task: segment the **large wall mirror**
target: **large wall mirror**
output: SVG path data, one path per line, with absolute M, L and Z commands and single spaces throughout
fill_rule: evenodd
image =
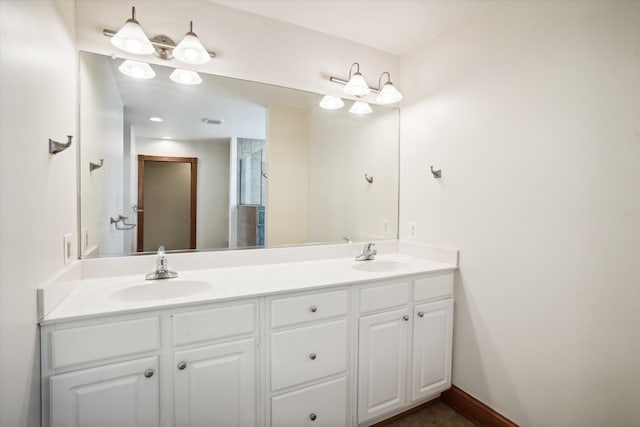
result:
M 323 110 L 318 105 L 322 95 L 297 90 L 201 73 L 202 83 L 193 85 L 180 84 L 170 78 L 174 68 L 153 65 L 154 79 L 138 79 L 126 76 L 118 70 L 124 60 L 82 51 L 80 57 L 80 236 L 82 257 L 131 254 L 152 251 L 163 245 L 169 250 L 195 250 L 293 245 L 317 243 L 397 238 L 398 197 L 399 113 L 397 109 L 372 105 L 373 113 L 359 116 L 349 113 L 350 101 L 340 110 Z

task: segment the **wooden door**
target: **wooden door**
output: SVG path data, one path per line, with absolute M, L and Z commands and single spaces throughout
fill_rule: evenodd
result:
M 137 252 L 154 251 L 162 244 L 167 250 L 196 249 L 197 191 L 197 158 L 177 157 L 167 157 L 138 155 L 138 219 Z

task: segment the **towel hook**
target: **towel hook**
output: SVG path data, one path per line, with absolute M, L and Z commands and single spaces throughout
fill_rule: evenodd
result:
M 91 162 L 89 162 L 89 166 L 90 172 L 91 172 L 102 167 L 104 163 L 104 159 L 99 159 L 99 163 Z
M 373 176 L 367 176 L 369 175 L 365 173 L 364 178 L 365 176 L 365 180 L 369 183 L 372 184 L 374 179 Z
M 67 143 L 62 143 L 55 141 L 54 140 L 50 138 L 49 141 L 49 153 L 53 155 L 54 155 L 61 152 L 65 150 L 71 146 L 72 140 L 73 137 L 71 135 L 67 135 Z
M 442 177 L 442 173 L 441 169 L 435 170 L 434 170 L 433 166 L 430 166 L 431 173 L 432 173 L 435 179 L 438 179 Z

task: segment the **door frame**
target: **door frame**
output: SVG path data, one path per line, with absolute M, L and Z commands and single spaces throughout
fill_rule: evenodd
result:
M 197 208 L 197 157 L 176 157 L 143 155 L 138 155 L 138 205 L 137 220 L 138 228 L 137 235 L 136 252 L 143 252 L 144 211 L 144 167 L 145 161 L 183 163 L 190 163 L 190 217 L 191 221 L 190 232 L 190 249 L 196 249 L 196 230 Z

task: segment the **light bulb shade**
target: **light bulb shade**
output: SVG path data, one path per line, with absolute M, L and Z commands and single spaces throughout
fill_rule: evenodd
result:
M 197 37 L 195 33 L 189 31 L 173 50 L 173 56 L 180 61 L 187 64 L 204 64 L 209 62 L 211 58 Z
M 341 108 L 345 105 L 342 99 L 338 97 L 327 95 L 325 95 L 319 104 L 320 107 L 327 110 L 336 110 Z
M 376 99 L 377 103 L 384 105 L 392 104 L 398 102 L 403 99 L 402 95 L 395 87 L 391 82 L 387 82 L 380 91 Z
M 349 111 L 350 113 L 359 115 L 363 115 L 367 114 L 372 113 L 373 110 L 369 104 L 361 101 L 356 101 L 352 106 Z
M 202 83 L 202 80 L 198 73 L 194 71 L 180 69 L 176 69 L 171 73 L 170 78 L 171 80 L 178 83 L 188 85 L 196 85 Z
M 350 95 L 358 97 L 364 97 L 370 93 L 370 89 L 368 85 L 360 72 L 356 72 L 350 79 L 344 88 L 344 92 Z
M 150 54 L 154 52 L 154 48 L 137 21 L 130 19 L 125 24 L 111 39 L 111 44 L 121 50 L 134 54 Z
M 149 64 L 147 63 L 130 60 L 125 60 L 118 68 L 120 72 L 130 77 L 140 79 L 151 79 L 155 77 L 155 73 Z

